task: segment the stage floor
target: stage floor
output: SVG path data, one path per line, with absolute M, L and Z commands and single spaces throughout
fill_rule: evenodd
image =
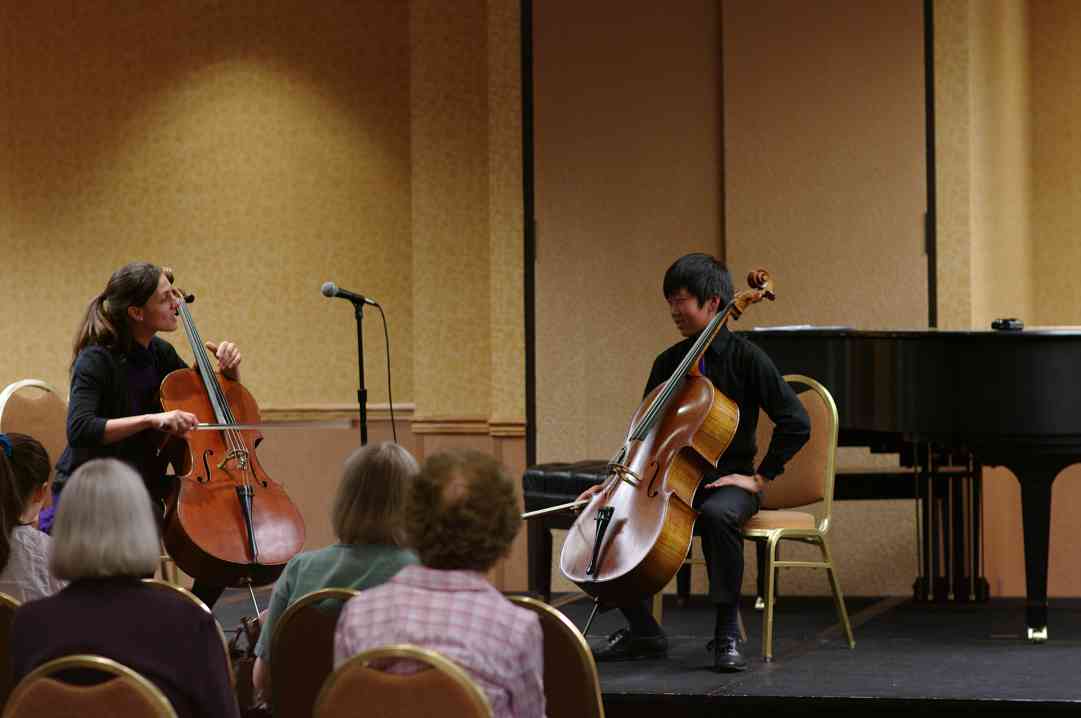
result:
M 752 667 L 742 674 L 716 674 L 709 670 L 711 658 L 705 647 L 713 628 L 713 607 L 697 596 L 686 607 L 677 607 L 674 597 L 665 598 L 664 623 L 670 642 L 670 656 L 663 660 L 598 665 L 608 718 L 649 714 L 653 718 L 759 712 L 913 712 L 947 714 L 975 710 L 996 714 L 1081 710 L 1081 600 L 1052 600 L 1048 642 L 1040 645 L 1025 641 L 1023 601 L 996 599 L 982 605 L 917 605 L 904 598 L 848 598 L 847 603 L 856 639 L 856 649 L 849 650 L 836 623 L 831 598 L 781 597 L 776 609 L 774 662 L 766 664 L 761 659 L 762 614 L 746 602 L 742 611 L 749 639 L 744 648 Z M 228 631 L 253 610 L 246 592 L 229 591 L 214 610 Z M 592 645 L 605 641 L 605 636 L 623 625 L 617 612 L 598 615 L 587 637 Z M 561 607 L 581 628 L 591 607 L 583 600 Z M 257 592 L 262 607 L 269 597 L 269 588 Z
M 667 600 L 663 620 L 671 642 L 668 660 L 599 665 L 603 693 L 613 715 L 631 715 L 637 712 L 615 709 L 661 703 L 702 708 L 702 714 L 713 714 L 719 706 L 802 711 L 812 708 L 846 710 L 1014 710 L 1044 708 L 1081 709 L 1078 669 L 1081 664 L 1081 601 L 1055 601 L 1051 603 L 1049 641 L 1041 646 L 1024 641 L 1024 613 L 1022 600 L 996 600 L 981 605 L 927 605 L 900 598 L 846 600 L 857 644 L 850 650 L 837 623 L 831 598 L 782 597 L 776 607 L 773 663 L 762 662 L 761 630 L 764 618 L 747 601 L 741 609 L 749 640 L 744 647 L 752 667 L 742 674 L 714 674 L 706 647 L 713 627 L 713 608 L 700 598 L 682 609 Z M 606 634 L 622 625 L 620 616 L 612 613 L 598 617 L 589 633 L 590 644 L 602 642 Z M 563 608 L 582 627 L 589 606 L 582 601 Z M 677 715 L 697 715 L 694 710 Z

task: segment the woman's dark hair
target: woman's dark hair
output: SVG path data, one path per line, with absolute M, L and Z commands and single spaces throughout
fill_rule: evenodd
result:
M 696 298 L 700 307 L 713 297 L 719 297 L 722 310 L 732 299 L 734 294 L 731 277 L 724 263 L 707 254 L 701 253 L 691 253 L 680 258 L 669 267 L 664 276 L 663 285 L 663 294 L 666 299 L 684 289 Z
M 7 438 L 11 448 L 11 457 L 7 455 L 6 448 L 0 446 L 0 572 L 7 565 L 11 552 L 11 534 L 20 520 L 35 489 L 46 484 L 50 475 L 51 465 L 48 453 L 38 441 L 28 435 L 17 433 L 7 433 Z
M 72 367 L 81 350 L 89 346 L 101 346 L 127 353 L 132 347 L 133 340 L 128 323 L 128 307 L 141 307 L 152 297 L 157 289 L 163 269 L 153 264 L 145 262 L 134 262 L 126 265 L 113 273 L 104 291 L 90 302 L 76 335 L 73 347 Z

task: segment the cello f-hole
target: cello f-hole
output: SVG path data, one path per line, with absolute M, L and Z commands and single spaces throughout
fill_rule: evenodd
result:
M 655 462 L 652 462 L 649 467 L 651 474 L 649 482 L 647 486 L 647 496 L 654 497 L 658 495 L 659 491 L 659 487 L 657 487 L 657 479 L 661 474 L 659 470 L 659 464 Z
M 203 454 L 202 459 L 204 466 L 205 475 L 198 478 L 199 483 L 208 483 L 210 479 L 211 474 L 210 461 L 209 457 L 214 455 L 213 449 L 206 449 Z

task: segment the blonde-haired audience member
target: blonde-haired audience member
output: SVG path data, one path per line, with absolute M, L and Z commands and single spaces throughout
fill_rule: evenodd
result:
M 141 673 L 165 693 L 180 718 L 203 716 L 238 717 L 239 713 L 217 624 L 209 613 L 181 596 L 146 585 L 139 578 L 152 575 L 159 561 L 159 538 L 149 495 L 140 477 L 131 467 L 114 459 L 94 459 L 80 466 L 68 481 L 53 527 L 52 569 L 57 576 L 72 582 L 56 595 L 19 606 L 15 614 L 10 639 L 11 662 L 15 681 L 49 660 L 72 654 L 93 654 L 111 658 Z
M 49 567 L 49 556 L 51 549 L 51 538 L 36 527 L 37 516 L 49 495 L 50 462 L 47 450 L 36 440 L 24 433 L 0 434 L 0 590 L 21 602 L 25 602 L 51 595 L 62 589 L 65 584 L 53 575 Z
M 257 691 L 265 695 L 270 683 L 269 666 L 271 640 L 276 622 L 289 605 L 306 594 L 325 588 L 346 588 L 367 589 L 383 583 L 404 567 L 417 562 L 415 554 L 405 546 L 402 512 L 406 493 L 418 471 L 417 462 L 409 452 L 395 443 L 385 443 L 358 448 L 347 458 L 331 511 L 332 524 L 339 543 L 317 550 L 299 554 L 290 560 L 275 586 L 255 650 L 257 658 L 253 671 L 253 682 Z
M 495 459 L 476 451 L 460 450 L 437 453 L 426 461 L 410 491 L 406 506 L 406 531 L 422 565 L 407 567 L 381 586 L 361 593 L 346 604 L 338 623 L 335 639 L 335 668 L 362 651 L 389 644 L 408 643 L 435 650 L 464 668 L 486 693 L 496 718 L 538 718 L 544 715 L 542 632 L 536 615 L 509 602 L 487 581 L 485 574 L 508 550 L 521 524 L 515 485 Z M 408 671 L 415 667 L 396 663 L 389 670 Z

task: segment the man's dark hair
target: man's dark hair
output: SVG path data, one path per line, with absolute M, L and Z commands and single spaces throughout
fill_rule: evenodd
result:
M 669 267 L 664 276 L 663 291 L 665 299 L 684 289 L 698 300 L 700 307 L 713 297 L 719 297 L 722 310 L 732 299 L 734 292 L 731 277 L 724 263 L 705 253 L 691 253 L 680 258 Z

